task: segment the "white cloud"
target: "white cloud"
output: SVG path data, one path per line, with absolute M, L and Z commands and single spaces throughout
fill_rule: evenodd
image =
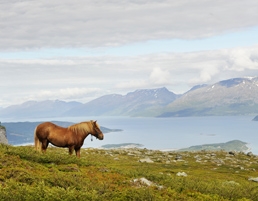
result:
M 229 69 L 235 71 L 243 71 L 246 69 L 257 69 L 258 71 L 258 60 L 256 59 L 258 55 L 258 49 L 256 48 L 249 48 L 251 49 L 243 48 L 238 48 L 231 51 L 230 50 L 228 61 L 229 65 L 228 66 Z
M 153 88 L 166 86 L 171 84 L 171 78 L 170 74 L 168 70 L 164 70 L 158 67 L 156 67 L 151 70 L 149 77 L 145 76 L 145 79 L 142 79 L 142 77 L 137 80 L 137 79 L 128 80 L 124 82 L 122 82 L 116 85 L 116 88 L 121 89 L 133 90 L 137 89 L 150 88 L 152 87 Z M 137 63 L 136 60 L 135 62 Z
M 183 93 L 195 84 L 212 83 L 233 77 L 258 76 L 258 46 L 250 39 L 252 46 L 244 48 L 236 40 L 235 44 L 229 46 L 237 48 L 219 50 L 216 45 L 211 44 L 212 36 L 222 36 L 226 33 L 234 33 L 258 26 L 258 1 L 250 0 L 225 1 L 221 0 L 180 0 L 104 0 L 100 1 L 82 0 L 53 0 L 49 1 L 39 0 L 35 1 L 27 0 L 10 0 L 0 2 L 0 88 L 1 92 L 0 107 L 34 99 L 38 100 L 51 99 L 76 100 L 84 102 L 108 93 L 124 93 L 141 88 L 148 88 L 165 87 L 176 93 Z M 144 45 L 146 41 L 155 41 L 155 46 L 160 45 L 159 40 L 165 41 L 173 41 L 175 53 L 159 51 L 163 48 L 157 48 L 159 53 L 146 54 L 143 49 L 143 54 L 129 54 L 139 47 L 145 49 L 153 46 Z M 186 45 L 188 41 L 196 41 L 192 45 L 206 44 L 206 37 L 211 39 L 208 46 L 218 50 L 197 52 L 177 53 L 177 48 L 185 49 L 179 45 Z M 137 55 L 135 56 L 113 56 L 116 51 L 124 51 L 128 50 L 124 55 Z M 177 43 L 178 39 L 183 39 L 184 43 Z M 143 45 L 138 46 L 138 41 Z M 128 48 L 123 48 L 126 43 Z M 121 48 L 111 48 L 121 46 Z M 214 41 L 223 41 L 223 39 Z
M 78 57 L 60 58 L 56 58 L 55 62 L 45 63 L 45 59 L 38 59 L 37 61 L 21 60 L 7 62 L 0 60 L 0 81 L 1 96 L 0 105 L 6 105 L 34 99 L 40 100 L 47 99 L 55 99 L 87 101 L 107 93 L 124 93 L 141 88 L 153 88 L 165 86 L 170 90 L 176 93 L 182 93 L 188 90 L 192 85 L 207 83 L 211 84 L 220 80 L 235 77 L 254 76 L 258 76 L 258 46 L 246 48 L 238 48 L 223 50 L 206 51 L 187 53 L 169 53 L 145 55 L 130 57 L 110 57 L 104 56 L 98 57 L 94 56 L 77 58 Z M 66 61 L 70 64 L 65 66 Z
M 0 101 L 0 105 L 5 106 L 7 106 L 11 104 L 20 104 L 27 101 L 32 100 L 42 101 L 45 100 L 57 100 L 74 101 L 78 101 L 84 103 L 105 94 L 107 92 L 97 88 L 80 88 L 77 87 L 73 88 L 66 88 L 47 90 L 42 90 L 36 91 L 38 90 L 28 92 L 22 91 L 18 92 L 14 94 L 10 94 L 7 96 L 5 95 L 1 97 Z M 9 101 L 11 100 L 12 102 Z
M 220 72 L 219 71 L 219 70 L 215 68 L 212 69 L 212 66 L 211 68 L 207 67 L 207 69 L 203 69 L 200 74 L 200 81 L 205 83 L 210 81 L 214 75 L 215 75 Z
M 140 89 L 144 88 L 149 86 L 147 82 L 145 81 L 147 80 L 128 80 L 124 82 L 122 82 L 120 83 L 115 86 L 115 88 L 120 89 L 126 90 L 137 89 L 137 88 Z
M 29 99 L 34 100 L 44 100 L 49 99 L 53 100 L 57 99 L 66 100 L 84 100 L 88 98 L 89 97 L 95 96 L 102 92 L 101 89 L 97 88 L 80 88 L 77 87 L 73 88 L 63 88 L 56 90 L 44 90 L 40 91 L 34 95 L 30 96 Z
M 171 76 L 170 78 L 170 74 L 168 70 L 162 70 L 161 68 L 157 67 L 155 68 L 154 68 L 150 75 L 150 82 L 154 83 L 155 84 L 162 85 L 166 85 L 170 82 Z
M 208 37 L 220 34 L 243 29 L 258 25 L 258 11 L 258 2 L 251 0 L 243 0 L 227 1 L 219 0 L 215 1 L 211 0 L 183 0 L 179 1 L 171 0 L 150 1 L 112 0 L 95 1 L 87 0 L 56 0 L 46 1 L 42 0 L 34 1 L 26 0 L 22 1 L 15 0 L 11 1 L 2 1 L 0 5 L 0 50 L 14 49 L 47 48 L 52 47 L 56 48 L 67 47 L 94 47 L 115 46 L 140 41 L 175 38 L 180 39 L 192 39 Z

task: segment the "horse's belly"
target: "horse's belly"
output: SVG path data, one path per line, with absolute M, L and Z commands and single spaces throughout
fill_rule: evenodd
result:
M 50 136 L 49 137 L 48 141 L 55 146 L 62 147 L 66 147 L 71 145 L 72 144 L 71 140 L 67 139 L 68 138 L 64 136 L 56 137 L 55 138 Z

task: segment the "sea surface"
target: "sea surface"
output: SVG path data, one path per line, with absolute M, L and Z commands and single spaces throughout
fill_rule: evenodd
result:
M 91 142 L 91 137 L 87 137 L 84 143 L 84 147 L 92 147 L 97 148 L 107 144 L 134 143 L 142 144 L 144 148 L 159 150 L 173 150 L 198 145 L 216 143 L 222 143 L 234 140 L 240 140 L 249 144 L 247 145 L 254 154 L 258 154 L 258 121 L 251 121 L 255 116 L 235 116 L 189 117 L 157 118 L 135 117 L 104 117 L 100 116 L 96 117 L 72 117 L 52 118 L 8 120 L 1 119 L 2 122 L 35 121 L 49 121 L 53 120 L 74 122 L 76 123 L 89 120 L 98 120 L 99 125 L 113 129 L 121 129 L 124 131 L 118 132 L 106 133 L 103 142 L 94 138 Z

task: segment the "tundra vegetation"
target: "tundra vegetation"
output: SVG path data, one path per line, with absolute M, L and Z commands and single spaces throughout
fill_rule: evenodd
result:
M 69 201 L 76 200 L 145 200 L 178 200 L 182 201 L 201 200 L 219 201 L 232 200 L 241 201 L 258 200 L 258 183 L 256 182 L 258 175 L 258 157 L 252 154 L 217 151 L 179 152 L 164 152 L 137 148 L 127 149 L 91 149 L 93 148 L 82 149 L 80 160 L 74 156 L 69 156 L 66 149 L 50 147 L 45 154 L 36 152 L 32 146 L 13 146 L 0 144 L 0 200 L 45 200 L 43 201 L 65 200 Z

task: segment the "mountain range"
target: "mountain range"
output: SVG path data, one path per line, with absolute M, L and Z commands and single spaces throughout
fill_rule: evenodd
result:
M 254 77 L 252 78 L 236 78 L 225 80 L 209 85 L 205 84 L 195 86 L 184 94 L 176 94 L 170 91 L 166 87 L 155 89 L 142 89 L 127 93 L 126 95 L 114 94 L 105 95 L 86 103 L 72 102 L 67 102 L 58 100 L 34 101 L 29 101 L 19 105 L 14 105 L 0 109 L 0 118 L 34 118 L 68 116 L 97 116 L 101 115 L 106 116 L 140 116 L 163 117 L 194 116 L 230 115 L 258 115 L 258 77 Z
M 170 103 L 176 100 L 179 96 L 168 90 L 164 87 L 165 88 L 154 89 L 138 90 L 129 93 L 125 95 L 121 95 L 117 94 L 106 95 L 84 104 L 65 112 L 64 115 L 73 116 L 97 115 L 116 116 L 154 116 L 158 115 L 160 110 Z
M 14 118 L 12 117 L 19 118 L 38 118 L 51 117 L 55 117 L 62 116 L 64 112 L 65 112 L 73 108 L 75 108 L 83 104 L 78 102 L 72 101 L 73 102 L 68 102 L 57 100 L 51 101 L 53 100 L 46 100 L 44 101 L 28 101 L 23 103 L 19 105 L 12 105 L 8 107 L 0 109 L 0 119 L 1 117 L 8 118 Z
M 221 115 L 241 115 L 258 114 L 258 77 L 253 78 L 235 78 L 221 81 L 217 83 L 210 85 L 204 85 L 188 92 L 183 95 L 178 99 L 172 102 L 165 107 L 160 117 L 183 116 L 198 116 Z

